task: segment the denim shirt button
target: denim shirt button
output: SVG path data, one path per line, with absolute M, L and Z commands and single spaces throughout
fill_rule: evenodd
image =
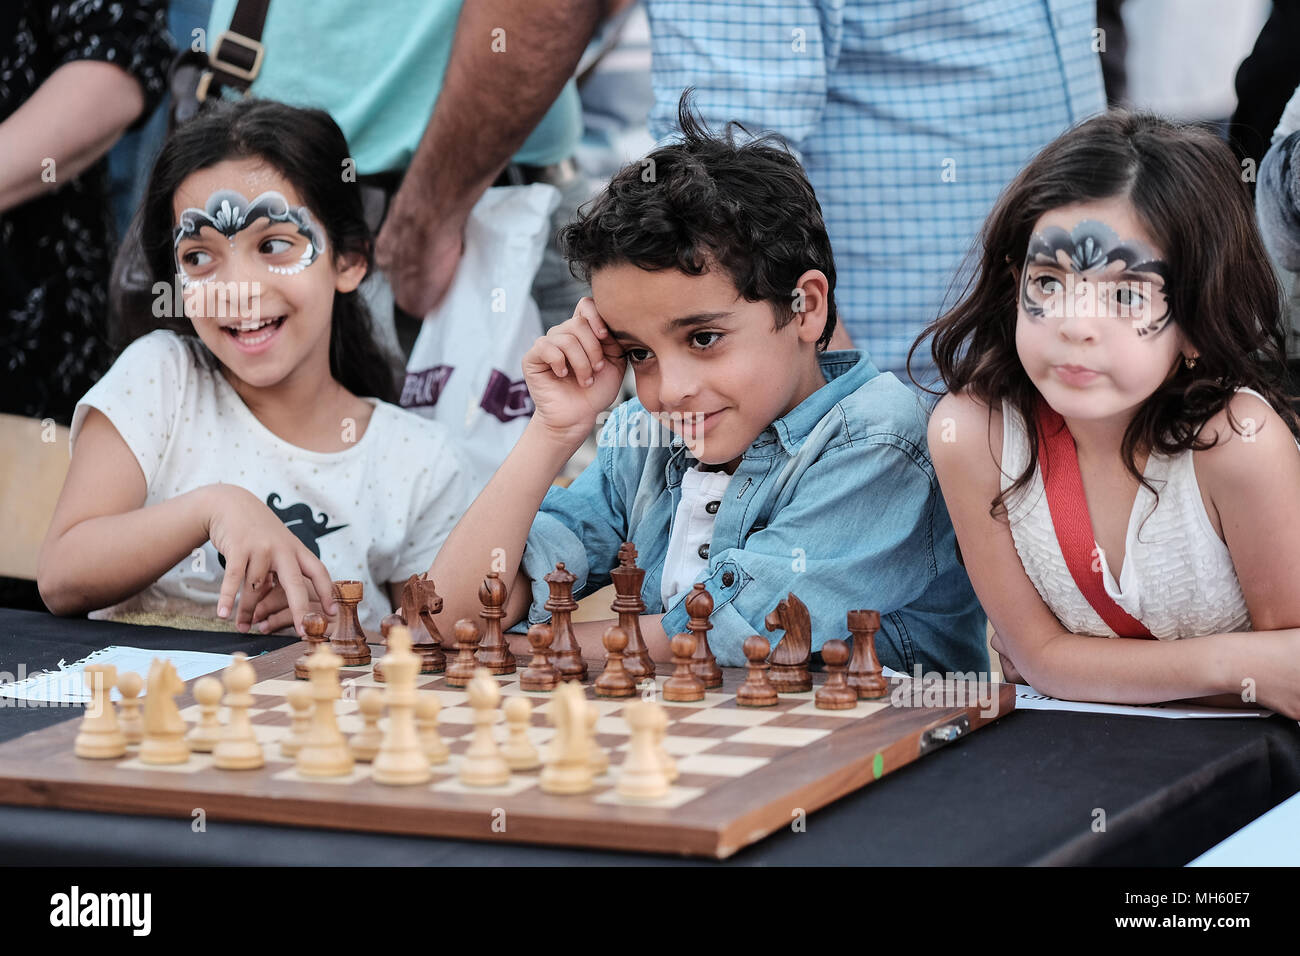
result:
M 700 558 L 704 560 L 707 560 L 709 556 L 710 547 L 708 543 L 701 545 L 697 552 Z
M 733 585 L 735 578 L 733 572 L 725 572 L 722 577 L 722 583 L 724 587 L 729 587 Z
M 720 506 L 721 502 L 719 501 L 710 501 L 705 505 L 706 512 L 711 515 L 716 514 Z

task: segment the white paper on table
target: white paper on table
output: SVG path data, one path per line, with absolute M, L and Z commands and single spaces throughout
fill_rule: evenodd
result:
M 69 666 L 60 660 L 58 670 L 45 672 L 0 685 L 0 697 L 49 703 L 88 703 L 92 698 L 84 676 L 86 665 L 94 663 L 114 666 L 118 675 L 132 670 L 146 679 L 153 660 L 159 658 L 170 660 L 182 682 L 228 667 L 233 661 L 232 655 L 197 651 L 155 650 L 115 645 L 96 651 Z M 120 692 L 113 687 L 112 700 L 121 700 Z M 146 696 L 143 687 L 140 696 Z
M 1041 694 L 1030 685 L 1013 683 L 1016 691 L 1016 710 L 1040 710 L 1170 718 L 1235 718 L 1272 716 L 1274 712 L 1262 709 L 1241 709 L 1187 704 L 1177 705 L 1169 703 L 1145 705 L 1123 705 L 1064 700 Z M 884 676 L 911 679 L 910 675 L 896 671 L 886 666 L 882 668 Z

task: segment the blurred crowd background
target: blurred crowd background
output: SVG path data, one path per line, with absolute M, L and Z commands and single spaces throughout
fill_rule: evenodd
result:
M 84 0 L 68 3 L 10 0 L 0 16 L 0 349 L 5 371 L 1 412 L 66 423 L 76 401 L 112 361 L 111 308 L 124 307 L 115 287 L 129 283 L 129 260 L 111 271 L 171 115 L 199 81 L 208 95 L 255 95 L 328 109 L 349 137 L 360 181 L 373 193 L 378 266 L 367 294 L 395 366 L 404 365 L 420 327 L 453 280 L 468 208 L 490 186 L 548 181 L 561 192 L 552 227 L 559 227 L 614 170 L 672 134 L 678 98 L 686 86 L 711 125 L 738 119 L 750 133 L 777 130 L 803 160 L 823 206 L 839 269 L 837 295 L 844 332 L 835 345 L 867 348 L 878 365 L 904 378 L 907 345 L 947 303 L 975 234 L 995 197 L 1032 153 L 1068 126 L 1114 104 L 1214 125 L 1232 144 L 1253 189 L 1268 149 L 1298 125 L 1293 97 L 1300 80 L 1300 4 L 1292 0 L 896 0 L 558 0 L 521 6 L 494 0 L 259 0 Z M 543 328 L 564 320 L 583 291 L 551 247 L 532 284 Z M 1295 268 L 1294 207 L 1267 220 L 1280 265 Z M 1300 194 L 1293 171 L 1277 170 L 1282 203 Z

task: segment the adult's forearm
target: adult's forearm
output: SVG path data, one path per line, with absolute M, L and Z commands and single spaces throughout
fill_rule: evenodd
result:
M 435 109 L 406 174 L 429 189 L 437 209 L 468 211 L 551 107 L 576 66 L 600 19 L 603 0 L 549 0 L 522 4 L 514 0 L 469 0 L 462 7 L 450 60 Z
M 77 61 L 61 66 L 45 80 L 30 98 L 0 124 L 0 213 L 42 194 L 51 192 L 83 172 L 108 151 L 141 112 L 144 105 L 143 93 L 136 79 L 116 64 L 99 61 Z

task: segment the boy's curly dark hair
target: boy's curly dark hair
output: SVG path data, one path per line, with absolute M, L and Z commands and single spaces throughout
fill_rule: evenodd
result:
M 793 292 L 797 278 L 810 268 L 822 271 L 828 279 L 827 324 L 816 346 L 825 349 L 833 334 L 837 317 L 834 303 L 835 265 L 821 209 L 803 169 L 779 136 L 770 133 L 737 146 L 733 130 L 749 131 L 736 122 L 728 123 L 721 137 L 712 134 L 690 105 L 691 89 L 685 90 L 678 104 L 681 140 L 651 152 L 643 160 L 625 165 L 604 189 L 560 232 L 560 242 L 574 276 L 588 283 L 593 272 L 610 265 L 628 263 L 650 271 L 672 268 L 697 277 L 716 264 L 732 281 L 745 300 L 770 302 L 780 330 L 795 316 Z

